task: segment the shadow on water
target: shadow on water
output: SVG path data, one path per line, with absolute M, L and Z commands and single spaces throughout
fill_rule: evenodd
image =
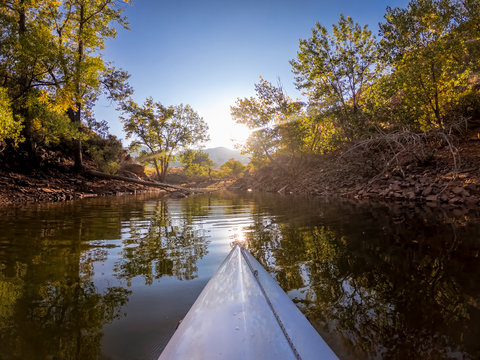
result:
M 448 211 L 444 209 L 374 205 L 370 203 L 337 202 L 313 203 L 306 201 L 297 203 L 271 204 L 263 202 L 259 208 L 253 211 L 254 223 L 247 235 L 246 240 L 253 253 L 277 280 L 341 357 L 394 359 L 415 358 L 435 359 L 448 358 L 480 358 L 480 285 L 477 280 L 480 275 L 480 262 L 478 257 L 480 246 L 479 212 L 456 209 Z
M 232 240 L 243 240 L 254 255 L 278 281 L 341 358 L 480 358 L 480 258 L 480 212 L 472 210 L 430 208 L 341 201 L 316 201 L 268 195 L 220 193 L 195 196 L 180 200 L 167 200 L 150 196 L 92 199 L 61 204 L 50 204 L 2 209 L 0 223 L 0 359 L 117 359 L 156 358 L 208 279 L 226 255 Z

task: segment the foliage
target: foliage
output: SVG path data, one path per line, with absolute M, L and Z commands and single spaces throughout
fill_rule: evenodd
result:
M 379 25 L 381 38 L 379 43 L 367 27 L 357 24 L 349 17 L 342 15 L 330 31 L 318 22 L 313 29 L 311 38 L 300 41 L 296 58 L 290 62 L 296 77 L 296 85 L 308 98 L 308 103 L 293 102 L 285 95 L 281 86 L 274 86 L 262 79 L 255 87 L 256 97 L 238 99 L 231 109 L 232 118 L 253 130 L 242 151 L 251 154 L 251 163 L 255 167 L 278 162 L 278 157 L 287 155 L 290 159 L 307 154 L 324 154 L 338 149 L 347 142 L 351 145 L 380 137 L 392 142 L 386 148 L 397 149 L 396 134 L 416 133 L 421 137 L 426 133 L 447 138 L 470 119 L 476 120 L 480 115 L 480 2 L 476 0 L 411 0 L 406 8 L 387 8 L 384 22 Z
M 306 40 L 300 40 L 300 48 L 297 54 L 297 59 L 290 62 L 296 77 L 296 84 L 298 89 L 303 89 L 311 101 L 336 114 L 335 118 L 337 126 L 341 128 L 347 138 L 351 139 L 357 131 L 365 126 L 365 120 L 361 113 L 362 102 L 365 89 L 372 84 L 378 71 L 375 67 L 377 58 L 377 47 L 375 39 L 366 26 L 362 27 L 350 18 L 341 15 L 337 25 L 333 25 L 331 34 L 318 22 L 312 32 L 312 37 Z
M 394 8 L 387 8 L 384 23 L 380 24 L 381 33 L 383 37 L 381 47 L 384 58 L 393 69 L 392 80 L 401 113 L 405 113 L 413 125 L 424 131 L 434 127 L 445 128 L 448 121 L 456 120 L 454 115 L 449 110 L 457 107 L 464 97 L 474 90 L 469 83 L 469 79 L 478 61 L 470 56 L 469 46 L 464 34 L 457 31 L 460 25 L 458 22 L 459 2 L 447 0 L 412 0 L 406 9 Z
M 246 166 L 241 163 L 241 162 L 231 158 L 222 165 L 221 166 L 222 175 L 225 177 L 232 177 L 237 178 L 242 175 L 245 170 L 246 170 Z
M 86 141 L 86 146 L 85 150 L 92 158 L 100 171 L 112 174 L 114 174 L 120 169 L 120 160 L 121 156 L 124 152 L 121 141 L 113 135 L 109 135 L 105 138 L 102 138 L 97 135 L 94 135 Z
M 30 91 L 26 98 L 25 109 L 24 113 L 31 123 L 31 138 L 37 146 L 54 144 L 58 144 L 63 139 L 79 138 L 80 137 L 85 138 L 85 134 L 81 134 L 75 125 L 71 123 L 65 112 L 53 107 L 47 102 L 43 101 L 37 94 L 36 90 Z
M 255 85 L 256 97 L 237 99 L 235 106 L 231 106 L 231 113 L 232 117 L 237 123 L 246 125 L 250 129 L 254 130 L 251 134 L 244 147 L 243 152 L 252 154 L 252 162 L 263 163 L 267 161 L 275 162 L 271 154 L 277 150 L 281 145 L 279 141 L 279 125 L 287 123 L 291 119 L 301 110 L 302 104 L 289 98 L 285 93 L 281 84 L 275 86 L 261 77 L 259 83 Z
M 325 109 L 321 105 L 311 104 L 310 105 L 307 110 L 306 115 L 304 118 L 305 126 L 309 125 L 305 140 L 306 147 L 305 152 L 310 153 L 326 153 L 336 149 L 344 142 L 344 136 L 340 128 L 335 126 L 336 120 L 336 115 L 335 113 Z
M 178 155 L 178 159 L 181 163 L 183 168 L 183 172 L 187 175 L 192 176 L 205 176 L 211 174 L 211 169 L 214 165 L 214 162 L 210 159 L 209 154 L 201 150 L 186 149 Z
M 7 139 L 11 139 L 16 147 L 19 141 L 22 141 L 21 133 L 23 126 L 19 119 L 14 117 L 13 112 L 11 106 L 11 101 L 9 97 L 5 88 L 0 87 L 0 144 Z
M 115 37 L 117 24 L 126 28 L 126 20 L 122 15 L 122 4 L 127 4 L 128 0 L 69 0 L 61 2 L 52 0 L 39 1 L 23 0 L 6 0 L 0 9 L 0 24 L 2 31 L 0 38 L 0 73 L 3 87 L 7 89 L 12 102 L 13 115 L 24 123 L 22 133 L 25 142 L 25 146 L 31 157 L 35 157 L 36 148 L 40 145 L 48 143 L 51 128 L 57 131 L 66 130 L 63 134 L 58 133 L 53 138 L 74 136 L 75 140 L 75 161 L 78 168 L 82 167 L 81 149 L 82 131 L 81 122 L 85 122 L 92 114 L 92 108 L 99 95 L 104 91 L 111 100 L 121 100 L 131 93 L 131 88 L 125 83 L 129 76 L 125 71 L 115 69 L 111 64 L 104 62 L 102 53 L 107 39 Z M 37 112 L 31 112 L 32 102 L 36 104 L 42 103 L 48 119 L 36 117 Z M 66 111 L 75 128 L 65 126 L 63 115 Z
M 165 107 L 160 102 L 154 102 L 152 98 L 147 98 L 142 106 L 138 105 L 131 99 L 123 104 L 122 109 L 124 114 L 121 118 L 128 138 L 135 138 L 130 148 L 139 150 L 141 157 L 144 161 L 153 163 L 160 181 L 164 181 L 166 176 L 169 165 L 174 158 L 174 153 L 189 146 L 196 145 L 208 140 L 208 127 L 204 120 L 192 109 L 190 105 L 182 105 Z

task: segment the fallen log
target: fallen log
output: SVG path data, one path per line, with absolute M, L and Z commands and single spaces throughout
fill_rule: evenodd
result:
M 146 186 L 159 188 L 163 189 L 167 191 L 173 191 L 168 189 L 173 189 L 176 191 L 180 191 L 184 192 L 188 194 L 192 194 L 200 191 L 179 186 L 163 183 L 148 181 L 139 180 L 117 175 L 108 174 L 94 170 L 86 170 L 85 173 L 96 177 L 107 179 L 115 180 L 119 180 L 127 182 L 134 183 Z

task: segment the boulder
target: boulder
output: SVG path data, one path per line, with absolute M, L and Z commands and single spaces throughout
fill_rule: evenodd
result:
M 144 167 L 141 165 L 133 163 L 123 163 L 120 168 L 118 172 L 120 173 L 123 172 L 129 172 L 134 174 L 145 179 L 146 175 L 144 171 Z

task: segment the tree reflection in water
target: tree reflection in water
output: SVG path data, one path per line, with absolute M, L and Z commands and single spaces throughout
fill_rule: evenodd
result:
M 134 218 L 130 220 L 128 237 L 123 241 L 123 248 L 120 258 L 115 266 L 116 277 L 130 281 L 133 277 L 142 276 L 145 280 L 146 285 L 151 285 L 154 279 L 158 279 L 165 275 L 174 276 L 181 280 L 189 280 L 197 277 L 198 270 L 197 263 L 207 252 L 207 244 L 205 231 L 199 223 L 194 224 L 192 212 L 189 208 L 190 202 L 182 202 L 184 208 L 175 214 L 169 213 L 167 201 L 158 201 L 152 213 L 140 219 Z M 195 216 L 201 215 L 198 209 Z
M 324 225 L 311 225 L 312 216 L 298 216 L 312 212 L 303 204 L 294 206 L 290 203 L 284 207 L 265 206 L 254 211 L 254 225 L 246 232 L 247 242 L 252 252 L 274 276 L 341 357 L 397 359 L 412 358 L 432 359 L 453 358 L 480 358 L 479 328 L 480 312 L 479 299 L 480 285 L 461 273 L 480 275 L 478 256 L 478 214 L 455 218 L 431 209 L 416 210 L 373 208 L 349 204 L 325 204 L 313 209 Z M 477 239 L 476 250 L 471 249 L 471 238 Z
M 245 240 L 253 254 L 279 282 L 341 358 L 419 358 L 426 359 L 459 358 L 480 358 L 480 285 L 477 280 L 480 275 L 480 213 L 473 210 L 387 206 L 381 204 L 340 202 L 317 202 L 286 197 L 228 193 L 196 196 L 178 201 L 136 198 L 99 199 L 79 202 L 6 209 L 0 222 L 0 359 L 88 359 L 103 358 L 102 341 L 105 329 L 133 324 L 139 338 L 152 336 L 153 340 L 143 348 L 122 356 L 143 358 L 141 354 L 161 337 L 166 343 L 178 320 L 166 321 L 184 315 L 206 278 L 196 281 L 182 281 L 197 277 L 203 265 L 209 274 L 224 259 L 232 233 L 239 240 Z M 114 331 L 108 334 L 116 350 L 123 338 L 130 349 L 140 345 L 127 330 L 119 335 Z M 142 304 L 158 304 L 159 290 L 163 302 L 154 318 L 146 320 Z M 104 326 L 121 317 L 127 309 L 134 313 L 110 326 Z M 144 295 L 134 297 L 129 295 L 143 285 Z M 130 285 L 137 277 L 143 284 Z M 167 275 L 170 281 L 161 281 Z
M 111 286 L 99 291 L 91 280 L 93 263 L 105 260 L 107 253 L 101 243 L 96 247 L 88 243 L 89 239 L 107 239 L 119 234 L 118 226 L 111 226 L 120 219 L 107 219 L 101 216 L 87 216 L 69 205 L 52 204 L 39 207 L 13 209 L 2 218 L 0 241 L 0 332 L 1 359 L 90 359 L 97 358 L 101 352 L 102 329 L 104 325 L 119 317 L 121 308 L 127 302 L 130 291 L 121 287 Z M 15 226 L 8 224 L 14 218 Z
M 197 261 L 207 253 L 206 231 L 194 219 L 208 214 L 208 208 L 203 205 L 210 200 L 171 202 L 175 209 L 169 212 L 166 203 L 155 196 L 154 200 L 144 201 L 140 198 L 93 199 L 72 204 L 46 204 L 21 208 L 8 208 L 0 221 L 0 339 L 0 359 L 89 359 L 102 358 L 101 342 L 105 325 L 124 315 L 121 310 L 131 295 L 130 280 L 136 277 L 143 277 L 147 285 L 164 275 L 169 275 L 181 280 L 195 278 L 198 272 Z M 116 285 L 107 277 L 107 286 L 98 287 L 93 279 L 102 277 L 95 265 L 106 263 L 113 255 L 118 259 L 113 267 L 113 276 L 120 280 Z

